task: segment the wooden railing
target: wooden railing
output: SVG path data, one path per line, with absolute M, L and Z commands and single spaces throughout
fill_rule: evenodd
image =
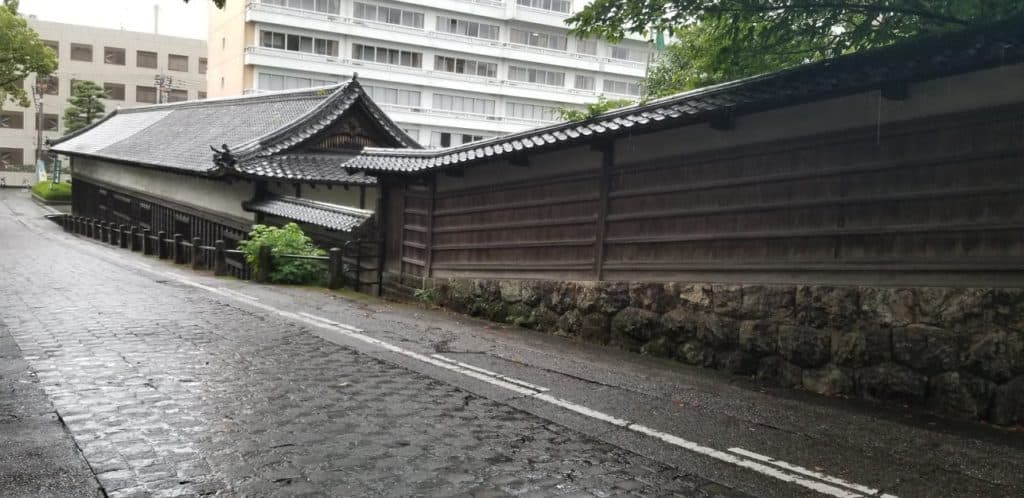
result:
M 296 255 L 292 254 L 272 255 L 270 246 L 261 246 L 257 255 L 256 273 L 247 262 L 243 251 L 227 248 L 224 240 L 216 240 L 210 246 L 197 237 L 187 240 L 183 234 L 168 235 L 165 231 L 152 232 L 148 229 L 70 215 L 58 215 L 50 218 L 62 225 L 66 232 L 90 238 L 120 248 L 173 261 L 175 264 L 190 265 L 193 270 L 211 271 L 218 276 L 233 276 L 244 279 L 254 277 L 257 282 L 268 283 L 275 259 L 316 261 L 324 264 L 326 287 L 333 289 L 349 287 L 359 292 L 370 289 L 380 295 L 382 285 L 381 274 L 383 252 L 380 240 L 354 240 L 330 249 L 327 256 Z M 373 278 L 367 279 L 368 274 Z

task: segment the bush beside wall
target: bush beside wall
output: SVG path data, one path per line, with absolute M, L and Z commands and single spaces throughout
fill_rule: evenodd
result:
M 31 187 L 32 192 L 44 200 L 48 201 L 71 202 L 71 183 L 59 183 L 55 184 L 48 181 L 43 181 L 35 184 Z
M 1024 422 L 1024 289 L 909 288 L 578 282 L 455 279 L 430 281 L 438 304 L 471 315 L 684 362 L 750 376 L 782 386 L 802 388 L 825 395 L 845 395 L 919 405 L 954 417 L 985 420 L 1003 425 Z

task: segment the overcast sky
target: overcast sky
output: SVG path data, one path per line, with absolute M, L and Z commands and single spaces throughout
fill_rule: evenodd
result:
M 42 20 L 145 32 L 153 32 L 154 5 L 159 5 L 159 34 L 201 39 L 207 39 L 207 5 L 210 0 L 192 0 L 187 4 L 181 0 L 21 0 L 19 12 L 24 15 L 34 15 Z

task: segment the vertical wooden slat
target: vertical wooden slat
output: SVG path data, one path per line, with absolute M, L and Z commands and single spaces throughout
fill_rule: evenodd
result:
M 434 210 L 436 195 L 436 183 L 437 185 L 436 175 L 431 175 L 429 179 L 428 191 L 427 192 L 426 208 L 425 259 L 424 257 L 425 265 L 423 275 L 428 278 L 432 276 L 433 235 L 434 217 Z
M 605 239 L 607 227 L 608 197 L 612 172 L 614 167 L 614 141 L 609 141 L 601 147 L 602 155 L 601 173 L 599 179 L 599 200 L 597 206 L 597 216 L 595 228 L 594 265 L 595 280 L 601 281 L 603 276 L 605 245 Z

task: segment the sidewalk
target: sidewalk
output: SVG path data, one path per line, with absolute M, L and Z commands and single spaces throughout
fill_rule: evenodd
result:
M 34 372 L 30 371 L 21 351 L 0 320 L 0 449 L 0 496 L 9 497 L 49 496 L 85 497 L 103 496 L 88 465 L 39 385 Z

